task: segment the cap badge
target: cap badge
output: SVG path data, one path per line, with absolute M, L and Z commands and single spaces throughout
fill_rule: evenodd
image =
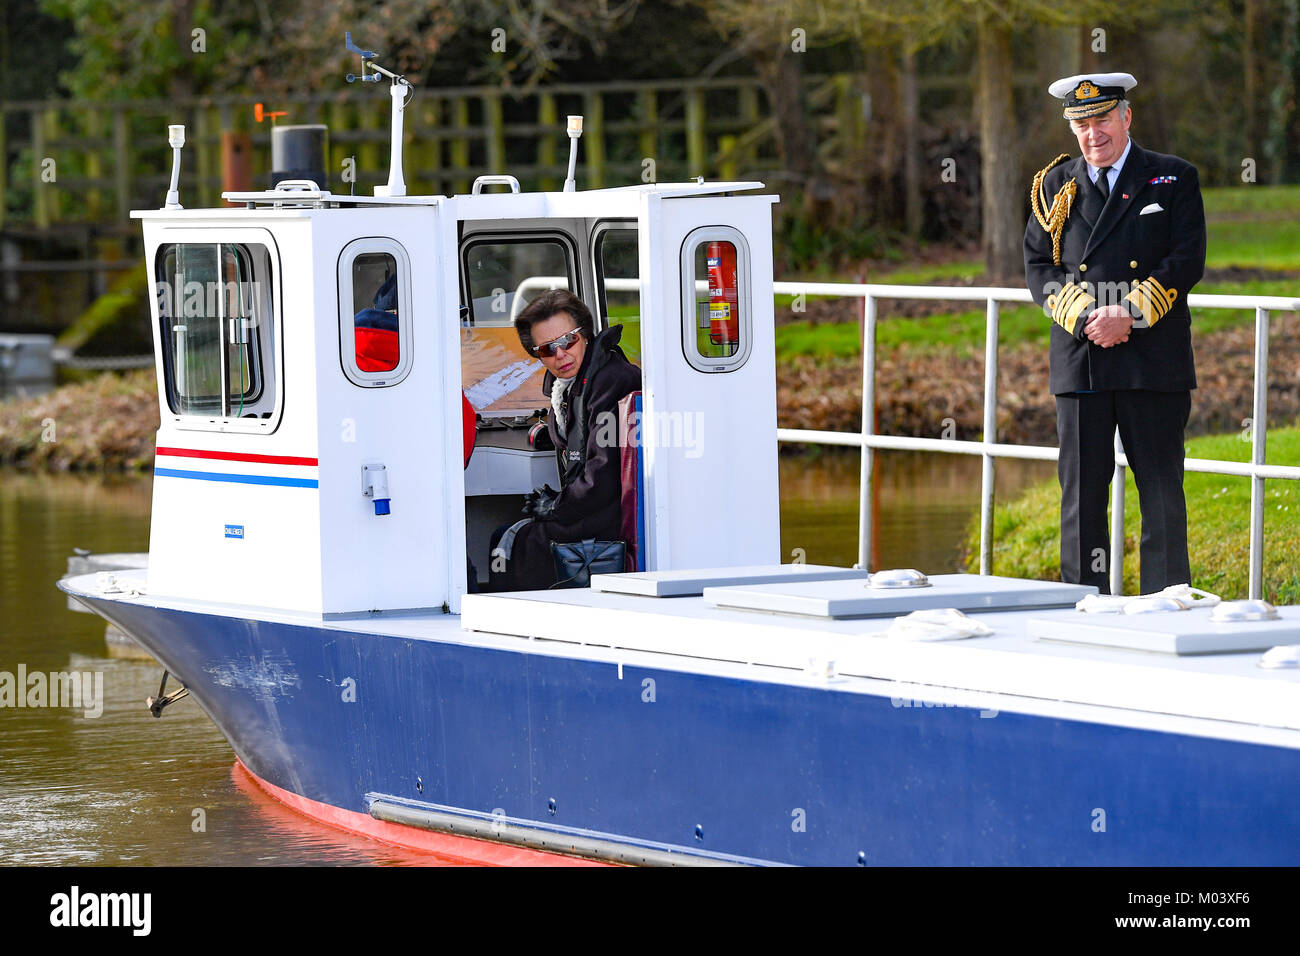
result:
M 1074 98 L 1077 100 L 1082 100 L 1094 98 L 1100 94 L 1100 89 L 1087 80 L 1083 80 L 1074 91 Z

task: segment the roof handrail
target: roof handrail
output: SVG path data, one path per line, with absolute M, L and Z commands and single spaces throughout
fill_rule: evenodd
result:
M 472 186 L 472 194 L 476 195 L 480 194 L 483 186 L 490 185 L 507 185 L 511 187 L 512 193 L 520 193 L 521 189 L 518 179 L 510 175 L 497 175 L 484 175 L 476 177 Z

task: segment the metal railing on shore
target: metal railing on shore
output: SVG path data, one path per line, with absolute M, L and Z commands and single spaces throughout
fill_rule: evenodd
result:
M 1000 303 L 1033 303 L 1027 289 L 943 287 L 813 282 L 774 282 L 774 293 L 780 295 L 862 298 L 863 305 L 862 423 L 860 433 L 778 428 L 777 441 L 858 447 L 862 451 L 859 511 L 859 566 L 869 569 L 872 528 L 871 506 L 874 454 L 877 449 L 913 450 L 982 456 L 980 544 L 980 574 L 992 573 L 994 479 L 996 458 L 1011 458 L 1056 461 L 1060 451 L 1057 447 L 997 443 L 997 388 Z M 875 434 L 877 302 L 882 299 L 904 299 L 984 302 L 986 307 L 985 373 L 982 441 Z M 1190 309 L 1253 309 L 1255 313 L 1255 343 L 1250 462 L 1184 458 L 1185 471 L 1249 477 L 1251 481 L 1249 571 L 1249 597 L 1263 597 L 1263 524 L 1265 479 L 1300 480 L 1300 467 L 1266 464 L 1269 315 L 1271 311 L 1300 311 L 1300 298 L 1269 296 L 1193 294 L 1187 299 Z M 1125 471 L 1129 464 L 1116 434 L 1115 470 L 1111 488 L 1111 548 L 1109 569 L 1112 594 L 1122 594 Z

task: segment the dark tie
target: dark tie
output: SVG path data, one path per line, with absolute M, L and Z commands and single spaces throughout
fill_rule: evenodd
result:
M 1103 202 L 1106 202 L 1110 193 L 1110 188 L 1108 178 L 1108 173 L 1112 167 L 1108 166 L 1099 169 L 1096 183 L 1096 187 L 1102 198 Z

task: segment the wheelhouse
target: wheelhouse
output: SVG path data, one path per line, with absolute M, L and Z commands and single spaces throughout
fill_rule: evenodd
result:
M 452 197 L 342 197 L 298 182 L 261 192 L 226 195 L 244 208 L 140 211 L 148 257 L 160 409 L 149 588 L 155 594 L 340 615 L 443 607 L 458 614 L 462 594 L 488 581 L 490 532 L 518 517 L 521 495 L 558 477 L 553 453 L 533 449 L 527 434 L 549 409 L 540 363 L 520 347 L 513 320 L 531 299 L 550 288 L 568 288 L 590 306 L 599 330 L 622 323 L 622 346 L 642 373 L 641 413 L 633 437 L 640 490 L 639 554 L 644 568 L 719 567 L 779 561 L 770 195 L 752 194 L 758 183 L 660 184 L 581 192 L 483 193 Z M 466 464 L 462 394 L 473 408 L 474 444 Z

